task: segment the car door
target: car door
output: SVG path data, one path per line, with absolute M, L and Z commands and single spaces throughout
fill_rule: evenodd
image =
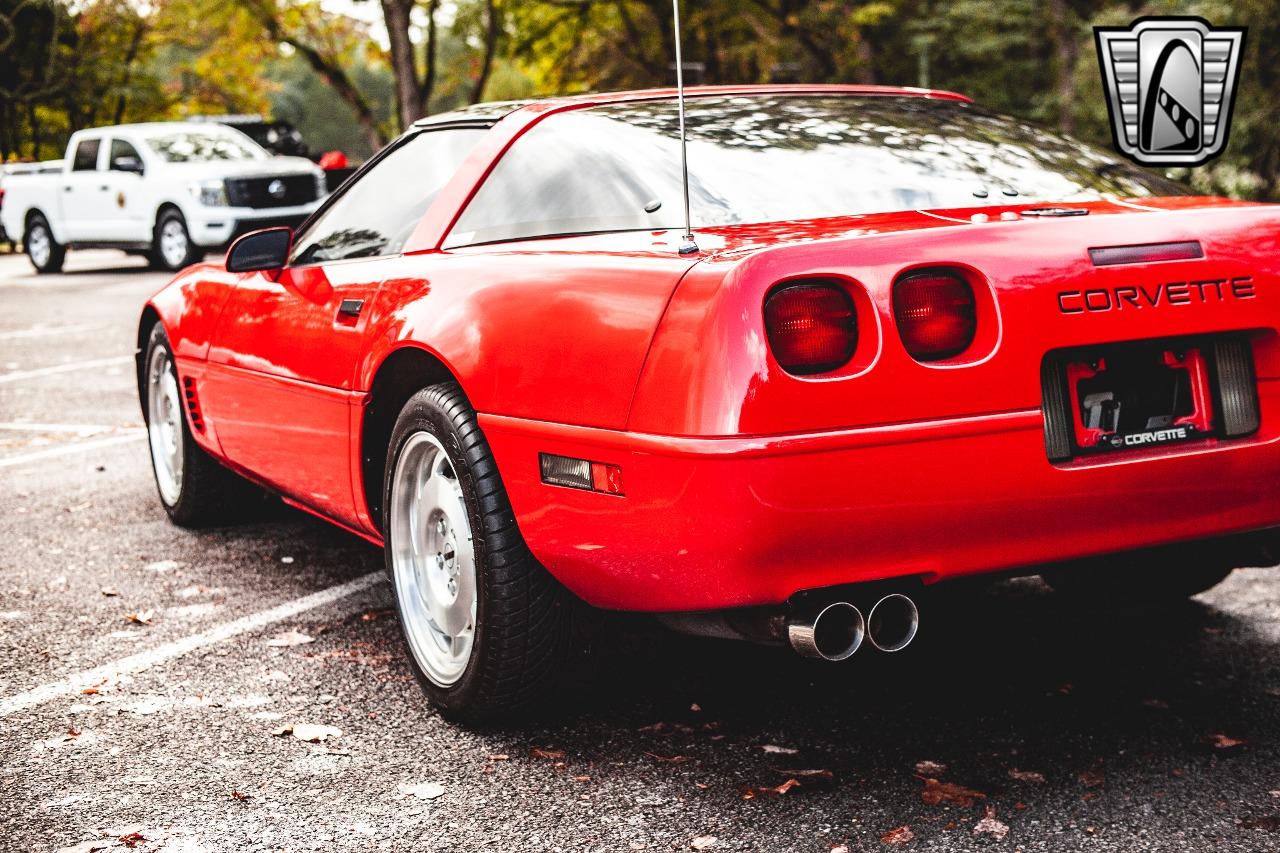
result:
M 137 149 L 127 140 L 113 136 L 109 139 L 105 167 L 101 172 L 100 186 L 104 187 L 102 231 L 105 235 L 102 239 L 113 241 L 144 243 L 150 241 L 155 211 L 146 198 L 143 188 L 143 161 Z
M 106 196 L 98 166 L 103 147 L 101 136 L 84 136 L 79 139 L 73 151 L 68 169 L 63 173 L 57 186 L 59 210 L 64 242 L 79 242 L 105 239 L 100 232 L 106 209 Z
M 203 392 L 204 415 L 215 419 L 223 453 L 234 462 L 316 511 L 352 525 L 360 524 L 351 476 L 352 420 L 363 398 L 354 385 L 357 362 L 363 352 L 367 311 L 384 279 L 404 273 L 399 253 L 435 196 L 484 131 L 480 128 L 453 128 L 418 132 L 397 142 L 347 185 L 296 237 L 289 265 L 278 275 L 246 274 L 229 298 L 215 332 Z

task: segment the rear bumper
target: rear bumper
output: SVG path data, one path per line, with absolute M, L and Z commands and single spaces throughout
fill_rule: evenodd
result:
M 512 501 L 518 523 L 535 556 L 580 597 L 597 607 L 645 611 L 700 610 L 781 603 L 799 590 L 912 575 L 936 580 L 1276 527 L 1280 517 L 1280 380 L 1258 383 L 1263 427 L 1250 437 L 1228 441 L 1210 440 L 1054 465 L 1047 460 L 1040 409 L 796 436 L 715 439 L 672 438 L 550 424 L 490 415 L 479 416 Z M 625 498 L 544 485 L 539 480 L 538 453 L 560 454 L 622 466 Z

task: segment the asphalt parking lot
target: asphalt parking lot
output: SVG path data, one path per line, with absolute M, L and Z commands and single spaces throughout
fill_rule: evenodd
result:
M 1007 582 L 978 596 L 951 596 L 925 604 L 920 642 L 898 656 L 860 652 L 846 665 L 808 665 L 785 651 L 673 637 L 637 618 L 614 620 L 607 659 L 598 676 L 553 713 L 499 730 L 465 732 L 443 721 L 427 704 L 404 661 L 378 551 L 308 516 L 281 508 L 239 527 L 193 533 L 169 525 L 155 495 L 130 366 L 138 307 L 165 279 L 121 254 L 70 254 L 67 275 L 36 278 L 22 257 L 0 256 L 0 722 L 0 849 L 33 851 L 412 850 L 428 851 L 833 850 L 1187 851 L 1280 849 L 1280 572 L 1240 570 L 1216 590 L 1179 606 L 1129 611 L 1067 604 L 1033 578 Z

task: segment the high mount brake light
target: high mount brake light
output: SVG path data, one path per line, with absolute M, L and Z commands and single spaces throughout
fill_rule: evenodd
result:
M 854 354 L 858 338 L 858 332 L 855 308 L 847 292 L 838 285 L 821 281 L 786 285 L 774 291 L 764 303 L 765 326 L 772 353 L 783 369 L 794 375 L 809 375 L 830 372 L 846 364 Z
M 893 289 L 893 303 L 895 319 L 903 342 L 910 355 L 918 361 L 925 362 L 944 360 L 962 354 L 973 342 L 977 329 L 976 305 L 973 291 L 969 284 L 956 273 L 944 271 L 927 271 L 907 275 L 896 282 Z

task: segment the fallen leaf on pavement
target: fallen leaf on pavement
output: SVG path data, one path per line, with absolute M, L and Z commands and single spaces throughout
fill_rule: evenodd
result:
M 744 800 L 750 800 L 762 796 L 779 796 L 784 795 L 794 788 L 802 786 L 800 782 L 797 778 L 789 778 L 778 786 L 771 786 L 749 787 L 744 790 L 742 796 Z
M 321 743 L 332 737 L 337 737 L 342 734 L 341 730 L 334 727 L 320 724 L 295 723 L 273 730 L 272 734 L 276 736 L 290 735 L 299 740 L 312 743 Z
M 817 779 L 834 780 L 834 772 L 828 769 L 783 769 L 779 768 L 775 772 L 788 776 L 805 779 Z
M 184 564 L 175 560 L 163 560 L 150 563 L 144 566 L 144 570 L 157 573 L 166 573 L 181 568 Z
M 829 853 L 850 853 L 850 849 L 847 843 L 840 843 L 832 845 L 829 849 Z
M 1247 740 L 1233 738 L 1221 733 L 1215 733 L 1210 736 L 1211 745 L 1216 749 L 1229 749 L 1241 746 L 1246 744 Z
M 291 647 L 314 642 L 314 638 L 310 636 L 294 630 L 279 634 L 266 641 L 266 645 L 272 647 Z
M 113 587 L 103 587 L 100 591 L 103 596 L 111 597 L 120 596 L 119 590 Z
M 924 784 L 924 788 L 921 793 L 921 800 L 928 805 L 939 805 L 945 803 L 950 803 L 965 807 L 972 807 L 978 799 L 985 799 L 986 795 L 981 792 L 952 783 L 941 782 L 935 778 L 927 778 L 921 777 Z
M 247 801 L 252 797 L 247 793 L 233 789 L 231 793 L 232 798 L 239 801 Z
M 1265 831 L 1274 833 L 1280 831 L 1280 815 L 1272 815 L 1256 818 L 1244 819 L 1239 821 L 1240 829 Z
M 489 760 L 494 761 L 509 761 L 509 755 L 504 753 L 498 753 L 496 754 L 490 754 L 488 757 Z
M 997 841 L 1003 840 L 1009 831 L 1009 826 L 996 819 L 995 807 L 987 806 L 983 818 L 974 826 L 973 833 L 989 835 Z
M 544 749 L 535 747 L 530 749 L 530 757 L 539 759 L 556 760 L 562 759 L 566 756 L 562 750 Z
M 144 625 L 151 625 L 154 614 L 153 610 L 148 609 L 134 613 L 129 613 L 125 614 L 124 619 L 129 622 Z
M 760 749 L 766 753 L 773 754 L 778 754 L 793 755 L 798 753 L 798 749 L 769 744 L 761 745 Z
M 930 760 L 923 760 L 916 763 L 915 768 L 916 773 L 925 777 L 939 777 L 946 773 L 948 765 Z
M 882 843 L 890 845 L 900 845 L 908 843 L 913 840 L 915 836 L 909 826 L 903 825 L 890 830 L 881 835 L 881 839 Z
M 433 800 L 443 796 L 446 792 L 444 786 L 435 782 L 427 782 L 412 785 L 402 784 L 398 787 L 402 794 L 413 796 L 420 799 Z
M 702 851 L 710 849 L 715 846 L 717 839 L 715 836 L 697 836 L 692 839 L 690 843 L 691 850 Z
M 138 847 L 141 844 L 145 843 L 148 839 L 139 832 L 135 831 L 121 836 L 117 839 L 120 843 L 131 849 Z
M 646 751 L 645 754 L 656 761 L 662 763 L 677 764 L 686 762 L 690 760 L 688 756 L 684 755 L 676 755 L 666 756 Z
M 1043 774 L 1033 771 L 1023 771 L 1016 768 L 1011 768 L 1008 772 L 1009 777 L 1017 781 L 1039 784 L 1043 784 L 1047 781 Z
M 1105 784 L 1105 776 L 1101 766 L 1096 766 L 1078 774 L 1078 779 L 1081 784 L 1087 787 L 1097 787 Z

